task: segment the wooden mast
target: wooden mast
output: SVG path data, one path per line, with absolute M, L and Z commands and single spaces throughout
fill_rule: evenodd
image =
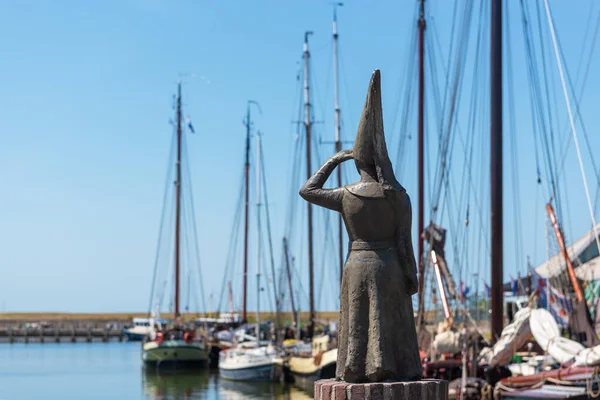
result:
M 558 224 L 552 205 L 549 203 L 546 204 L 546 209 L 548 213 L 557 238 L 558 243 L 562 254 L 565 260 L 567 272 L 575 293 L 578 302 L 582 302 L 586 300 L 578 280 L 575 273 L 571 258 L 568 253 L 563 234 Z
M 242 321 L 247 323 L 247 288 L 248 266 L 248 249 L 249 227 L 249 175 L 250 163 L 249 159 L 250 149 L 250 132 L 251 128 L 250 109 L 250 102 L 248 102 L 247 109 L 247 114 L 245 123 L 246 127 L 246 140 L 244 181 L 245 189 L 245 205 L 244 228 L 244 261 L 243 284 L 243 302 Z
M 304 97 L 305 119 L 304 123 L 306 135 L 306 157 L 307 179 L 310 179 L 312 173 L 311 168 L 311 134 L 312 126 L 309 79 L 309 62 L 310 54 L 308 46 L 308 37 L 313 33 L 308 30 L 305 34 L 303 57 L 304 61 Z M 308 256 L 309 278 L 309 299 L 310 321 L 308 328 L 308 336 L 312 337 L 314 326 L 315 317 L 314 300 L 314 274 L 313 270 L 314 266 L 313 249 L 313 231 L 312 208 L 312 204 L 307 201 L 308 237 Z
M 333 28 L 334 68 L 334 94 L 335 116 L 335 146 L 336 152 L 341 151 L 342 144 L 341 139 L 341 124 L 339 100 L 339 84 L 338 61 L 338 37 L 339 37 L 337 29 L 337 6 L 342 6 L 344 3 L 334 3 Z M 338 212 L 338 246 L 339 268 L 340 289 L 343 275 L 344 258 L 343 255 L 343 233 L 342 214 Z M 342 187 L 342 165 L 340 164 L 337 168 L 337 183 L 338 187 Z
M 502 0 L 491 0 L 490 76 L 491 84 L 490 98 L 491 102 L 490 123 L 490 145 L 491 155 L 490 159 L 491 199 L 491 334 L 494 341 L 501 336 L 503 325 L 503 158 L 502 135 L 502 120 L 503 114 L 502 101 L 503 97 L 502 88 Z
M 570 313 L 569 318 L 569 324 L 571 335 L 575 336 L 577 341 L 584 344 L 587 347 L 594 347 L 600 343 L 594 327 L 583 291 L 575 273 L 571 258 L 568 253 L 564 237 L 551 204 L 547 203 L 546 208 L 553 226 L 562 255 L 565 260 L 567 272 L 572 286 L 576 296 L 577 301 Z
M 181 121 L 182 117 L 181 106 L 181 82 L 178 83 L 177 108 L 177 150 L 176 173 L 176 180 L 175 184 L 176 188 L 176 209 L 175 232 L 175 280 L 174 319 L 176 319 L 180 316 L 179 307 L 180 283 L 180 239 L 181 217 L 181 165 L 182 143 L 182 126 Z
M 292 282 L 292 275 L 290 265 L 288 246 L 287 239 L 286 237 L 283 238 L 284 254 L 287 276 L 288 286 L 289 288 L 292 317 L 294 329 L 297 330 L 299 327 L 294 301 L 293 289 Z
M 424 248 L 424 239 L 423 235 L 425 227 L 424 226 L 424 97 L 425 93 L 424 84 L 425 77 L 424 70 L 424 44 L 426 23 L 424 13 L 424 6 L 425 0 L 420 0 L 420 10 L 418 23 L 419 35 L 419 84 L 418 117 L 418 237 L 418 286 L 418 330 L 422 326 L 424 318 L 424 263 L 425 259 Z

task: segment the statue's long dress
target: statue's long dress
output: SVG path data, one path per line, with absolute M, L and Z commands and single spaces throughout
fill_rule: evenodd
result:
M 322 189 L 323 184 L 335 166 L 327 162 L 306 184 L 300 194 L 307 200 L 342 213 L 350 240 L 350 247 L 343 275 L 340 304 L 340 322 L 338 332 L 338 355 L 336 377 L 348 382 L 372 382 L 388 380 L 418 380 L 422 374 L 411 296 L 416 290 L 416 266 L 411 240 L 411 212 L 410 199 L 405 191 L 387 191 L 378 196 L 360 194 L 367 185 L 361 183 L 334 189 Z

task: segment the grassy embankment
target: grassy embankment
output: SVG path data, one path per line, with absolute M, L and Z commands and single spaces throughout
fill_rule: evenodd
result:
M 48 322 L 53 321 L 129 321 L 134 317 L 148 317 L 147 313 L 134 312 L 116 313 L 35 313 L 0 313 L 0 321 L 13 321 L 36 322 L 44 321 Z M 338 311 L 328 311 L 324 312 L 317 312 L 316 316 L 318 320 L 327 321 L 337 320 L 338 316 Z M 183 313 L 183 320 L 192 320 L 206 315 L 202 313 Z M 261 312 L 261 320 L 275 319 L 275 312 Z M 290 312 L 282 312 L 281 317 L 283 322 L 291 322 L 292 318 Z M 302 322 L 308 321 L 309 312 L 300 312 L 300 318 Z M 251 324 L 255 321 L 255 312 L 248 312 L 248 319 Z M 168 313 L 163 315 L 168 318 Z

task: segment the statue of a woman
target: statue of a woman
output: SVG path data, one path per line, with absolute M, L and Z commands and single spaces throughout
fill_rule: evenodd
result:
M 395 178 L 387 152 L 383 128 L 379 70 L 374 70 L 352 151 L 341 151 L 330 158 L 305 184 L 299 194 L 307 201 L 342 213 L 350 240 L 349 249 L 342 280 L 336 378 L 348 382 L 376 382 L 420 379 L 422 375 L 411 297 L 417 290 L 416 266 L 411 237 L 412 212 L 409 196 Z M 340 188 L 323 189 L 324 184 L 337 165 L 353 157 L 360 176 L 360 181 Z

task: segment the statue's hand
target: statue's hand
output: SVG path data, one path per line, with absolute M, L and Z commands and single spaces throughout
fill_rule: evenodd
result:
M 349 160 L 353 158 L 353 154 L 352 150 L 344 150 L 337 153 L 333 156 L 331 158 L 338 163 L 341 163 L 345 161 Z

